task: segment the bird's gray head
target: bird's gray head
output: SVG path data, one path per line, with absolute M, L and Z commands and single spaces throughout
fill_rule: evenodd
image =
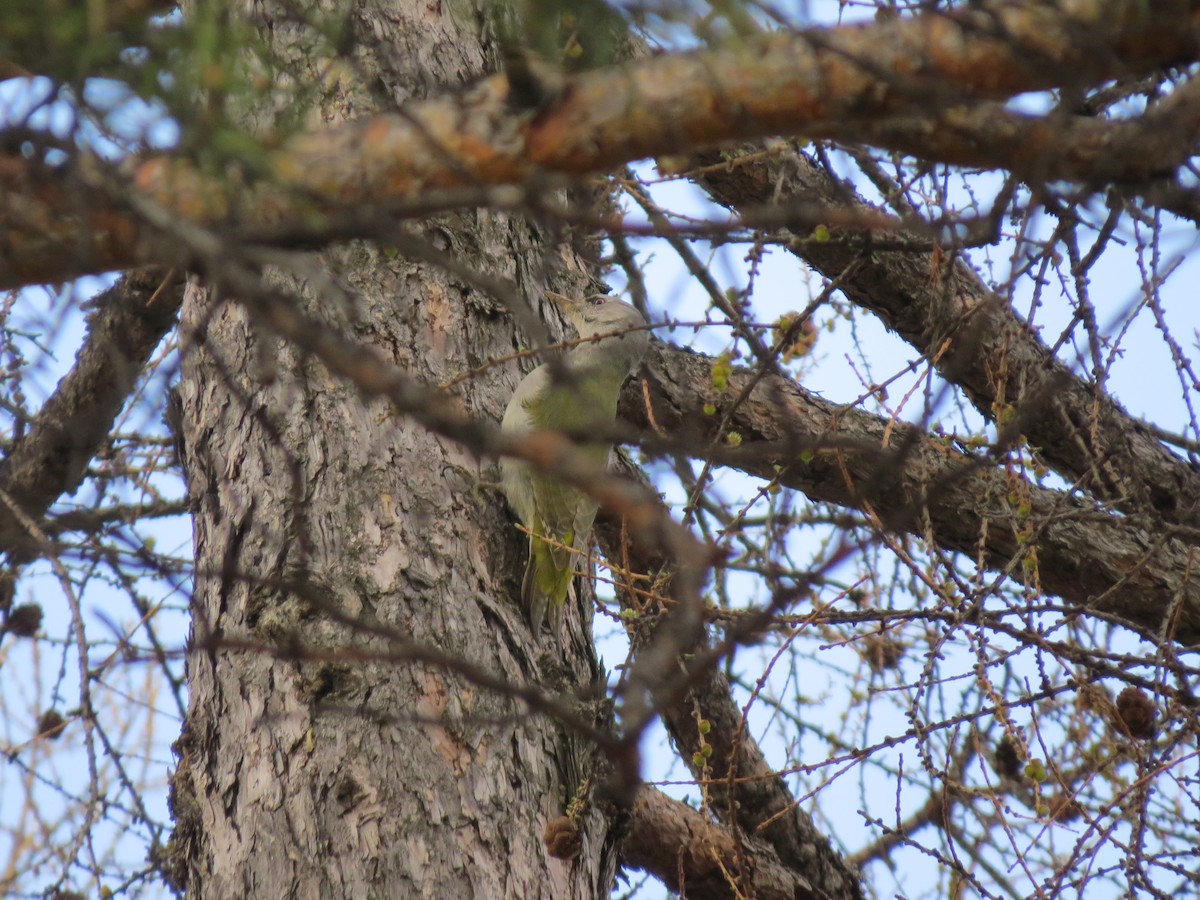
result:
M 636 340 L 649 340 L 644 328 L 647 323 L 644 317 L 635 307 L 618 299 L 599 293 L 582 300 L 577 300 L 552 292 L 546 292 L 546 297 L 566 313 L 582 339 L 598 335 L 628 333 L 627 337 Z

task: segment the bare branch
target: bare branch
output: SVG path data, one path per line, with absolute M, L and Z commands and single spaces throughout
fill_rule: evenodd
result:
M 1110 77 L 1193 61 L 1199 51 L 1193 4 L 1177 0 L 1111 3 L 1083 0 L 1066 8 L 1030 2 L 983 4 L 961 11 L 751 39 L 729 48 L 653 57 L 634 65 L 599 70 L 565 82 L 558 72 L 545 71 L 547 101 L 537 109 L 522 108 L 504 76 L 494 76 L 459 94 L 409 104 L 403 112 L 360 120 L 334 130 L 301 135 L 271 155 L 269 167 L 277 183 L 250 186 L 214 180 L 179 160 L 163 157 L 142 162 L 130 179 L 138 195 L 197 223 L 229 220 L 268 225 L 345 206 L 385 203 L 437 188 L 525 182 L 547 171 L 579 174 L 603 170 L 645 156 L 694 152 L 699 146 L 782 133 L 833 136 L 847 123 L 918 114 L 1045 88 L 1093 84 Z M 0 227 L 23 236 L 24 246 L 0 264 L 0 287 L 129 266 L 153 256 L 146 226 L 115 208 L 100 190 L 77 219 L 62 220 L 68 182 L 99 187 L 104 179 L 88 173 L 48 173 L 19 157 L 6 157 L 0 170 Z M 903 149 L 913 149 L 911 128 Z
M 1029 544 L 1022 536 L 1022 522 L 1036 523 L 1037 571 L 1041 587 L 1078 605 L 1081 610 L 1125 620 L 1190 645 L 1200 640 L 1200 587 L 1194 574 L 1200 562 L 1193 531 L 1167 531 L 1158 523 L 1114 515 L 1071 495 L 1023 483 L 1016 499 L 1011 479 L 988 459 L 972 456 L 909 426 L 824 401 L 780 376 L 763 377 L 732 415 L 731 426 L 741 437 L 737 449 L 695 424 L 719 418 L 704 416 L 703 407 L 712 402 L 711 360 L 700 355 L 661 349 L 651 357 L 653 422 L 646 410 L 641 385 L 626 386 L 621 405 L 622 415 L 641 428 L 652 429 L 654 423 L 682 443 L 708 446 L 707 454 L 716 461 L 800 490 L 814 499 L 870 511 L 881 530 L 901 530 L 925 537 L 927 527 L 940 545 L 974 556 L 983 545 L 985 565 L 1001 571 L 1018 571 Z M 729 397 L 738 397 L 754 376 L 737 372 L 729 380 Z
M 1120 183 L 1123 190 L 1154 194 L 1162 181 L 1187 162 L 1200 132 L 1200 81 L 1186 81 L 1174 94 L 1139 118 L 1108 120 L 1057 109 L 1042 117 L 1015 112 L 998 103 L 938 110 L 935 114 L 848 121 L 839 129 L 838 140 L 884 147 L 923 158 L 966 167 L 1005 169 L 1034 185 L 1063 180 L 1093 185 Z
M 933 362 L 944 379 L 962 386 L 978 412 L 993 420 L 1001 403 L 1017 413 L 1003 431 L 1009 441 L 1022 434 L 1054 468 L 1101 499 L 1129 512 L 1148 511 L 1172 523 L 1190 523 L 1200 502 L 1200 473 L 1169 451 L 1107 393 L 1077 378 L 1023 322 L 1005 301 L 988 289 L 964 261 L 936 253 L 926 254 L 871 248 L 871 234 L 840 234 L 830 242 L 792 241 L 790 249 L 837 283 L 848 298 L 871 312 Z M 787 153 L 775 160 L 750 152 L 731 155 L 702 154 L 696 162 L 707 167 L 698 181 L 725 205 L 811 203 L 868 208 L 801 153 Z M 871 265 L 853 265 L 868 251 Z
M 781 775 L 772 768 L 755 740 L 743 727 L 742 712 L 733 700 L 729 682 L 719 666 L 720 658 L 706 640 L 677 647 L 681 659 L 693 660 L 686 669 L 686 692 L 657 708 L 682 760 L 696 776 L 706 778 L 713 813 L 728 825 L 768 843 L 778 859 L 792 871 L 801 875 L 823 896 L 861 900 L 863 894 L 859 874 L 846 864 L 810 816 L 799 806 Z M 672 561 L 644 542 L 629 541 L 621 515 L 603 507 L 596 525 L 599 542 L 610 560 L 619 560 L 636 574 L 652 574 L 670 569 Z M 671 632 L 671 620 L 647 616 L 656 640 L 658 631 Z M 698 719 L 708 723 L 704 740 L 712 755 L 698 756 L 702 750 Z M 620 470 L 628 477 L 640 480 L 645 476 L 626 460 Z M 620 592 L 623 610 L 640 611 L 629 593 Z M 679 683 L 679 669 L 663 673 L 672 685 Z M 649 635 L 635 636 L 635 640 L 647 640 Z
M 151 353 L 174 324 L 182 299 L 182 275 L 176 272 L 147 271 L 132 273 L 94 299 L 97 308 L 88 319 L 88 333 L 74 366 L 36 416 L 27 433 L 17 441 L 0 466 L 0 490 L 4 491 L 30 520 L 37 522 L 61 495 L 73 492 L 82 482 L 88 464 L 107 437 L 117 414 L 125 403 Z M 6 507 L 0 510 L 0 549 L 11 555 L 25 556 L 35 548 L 27 541 L 27 532 Z

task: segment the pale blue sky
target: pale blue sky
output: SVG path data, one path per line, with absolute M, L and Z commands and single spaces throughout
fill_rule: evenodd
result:
M 34 596 L 45 609 L 44 641 L 5 642 L 3 662 L 9 673 L 36 672 L 32 680 L 6 678 L 3 687 L 7 709 L 71 708 L 78 700 L 78 684 L 72 660 L 70 602 L 43 565 L 24 579 L 18 600 Z M 861 315 L 853 333 L 846 322 L 832 332 L 823 331 L 801 379 L 804 386 L 833 401 L 848 401 L 865 392 L 863 378 L 881 382 L 917 356 L 914 349 L 888 334 L 871 316 Z M 1131 412 L 1180 431 L 1187 418 L 1175 369 L 1150 316 L 1140 314 L 1123 340 L 1125 353 L 1113 366 L 1110 389 Z M 68 298 L 34 287 L 23 292 L 12 323 L 39 335 L 47 356 L 30 347 L 29 358 L 38 360 L 30 401 L 43 399 L 70 366 L 84 333 L 76 302 L 95 293 L 103 281 L 86 278 Z M 37 755 L 48 747 L 28 744 L 33 722 L 11 715 L 0 726 L 0 749 L 17 752 L 16 761 L 0 765 L 0 810 L 17 810 L 25 764 L 77 794 L 87 785 L 86 755 L 80 750 L 78 729 L 56 746 L 43 771 Z M 126 758 L 150 766 L 150 778 L 163 787 L 179 722 L 173 703 L 142 679 L 146 669 L 128 665 L 118 680 L 123 693 L 98 687 L 97 702 L 117 710 L 153 709 L 156 726 L 151 746 L 130 744 Z M 858 816 L 864 797 L 888 796 L 889 801 L 871 812 L 887 819 L 894 804 L 895 778 L 861 766 L 823 789 L 816 801 L 847 849 L 853 850 L 875 837 Z M 753 301 L 756 318 L 768 322 L 804 306 L 823 285 L 792 256 L 772 249 L 759 267 Z M 1198 282 L 1194 229 L 1180 228 L 1161 256 L 1183 262 L 1160 292 L 1173 335 L 1193 354 L 1200 325 L 1200 308 L 1192 295 Z M 1141 300 L 1136 234 L 1129 233 L 1127 248 L 1111 248 L 1090 276 L 1103 331 L 1128 316 Z M 691 320 L 703 318 L 708 302 L 669 248 L 658 243 L 646 273 L 653 309 L 663 317 Z M 820 721 L 824 710 L 850 703 L 846 691 L 864 687 L 849 675 L 863 668 L 856 652 L 848 648 L 822 650 L 821 664 L 803 672 L 805 695 L 822 698 L 823 707 L 801 707 L 799 714 Z M 88 102 L 111 113 L 126 140 L 148 137 L 156 146 L 170 145 L 178 130 L 109 82 L 89 86 Z M 92 636 L 103 634 L 108 622 L 132 628 L 137 618 L 126 596 L 96 581 L 90 585 L 82 603 Z M 798 740 L 800 759 L 810 739 L 755 706 L 750 727 L 773 761 L 781 765 Z M 647 779 L 687 780 L 688 775 L 669 750 L 661 729 L 654 729 L 645 740 Z M 20 89 L 11 83 L 0 86 L 0 120 L 14 121 L 46 101 L 44 82 Z M 142 588 L 150 600 L 165 599 L 170 605 L 158 621 L 166 639 L 180 648 L 187 631 L 181 598 L 165 587 L 146 584 Z M 725 288 L 745 288 L 744 244 L 712 251 L 710 269 Z M 700 215 L 713 214 L 689 185 L 656 186 L 654 195 L 670 210 Z M 890 716 L 878 706 L 875 718 L 857 724 L 862 743 L 905 731 L 909 724 L 898 706 Z M 1068 322 L 1069 311 L 1053 288 L 1035 321 L 1051 337 Z M 29 123 L 66 136 L 75 122 L 63 103 L 34 112 Z M 190 544 L 187 522 L 180 520 L 150 529 L 159 546 L 186 551 Z M 910 854 L 896 877 L 896 889 L 919 891 L 929 886 L 920 873 L 928 863 Z M 759 487 L 755 481 L 736 474 L 720 473 L 716 484 L 723 498 L 750 497 Z M 144 850 L 140 836 L 109 834 L 131 869 L 139 867 Z M 692 342 L 697 349 L 715 354 L 726 347 L 728 329 L 703 329 Z M 921 775 L 916 755 L 910 744 L 885 754 L 894 768 Z M 948 406 L 936 412 L 947 428 L 976 429 L 982 421 Z M 601 642 L 601 652 L 610 666 L 625 657 L 624 639 L 610 632 Z M 98 141 L 96 129 L 84 120 L 75 133 L 88 145 L 114 155 L 121 147 Z M 969 672 L 974 659 L 964 647 L 949 647 L 944 665 Z M 751 674 L 762 669 L 760 650 L 742 650 L 737 664 Z M 165 790 L 146 796 L 156 816 L 166 820 Z M 1008 260 L 992 250 L 993 278 L 1007 278 Z M 901 416 L 917 420 L 924 414 L 919 390 Z M 136 424 L 155 423 L 159 411 L 134 408 Z M 905 376 L 889 392 L 893 401 L 904 395 L 914 376 Z M 784 697 L 796 690 L 794 678 L 767 687 Z M 46 788 L 43 815 L 51 819 L 57 791 Z M 903 808 L 924 801 L 924 794 L 912 789 L 900 801 Z M 1043 840 L 1072 842 L 1074 836 L 1049 828 Z M 762 599 L 758 583 L 745 579 L 746 597 Z M 662 339 L 685 345 L 690 339 L 682 328 Z M 696 789 L 676 785 L 667 789 L 695 799 Z M 8 857 L 7 837 L 0 832 L 0 861 Z M 679 491 L 664 483 L 669 500 L 680 501 Z M 179 486 L 165 479 L 163 490 L 178 493 Z M 51 882 L 59 873 L 49 865 L 44 875 Z M 64 502 L 87 503 L 93 498 L 78 496 Z M 850 566 L 831 573 L 850 578 Z M 649 177 L 654 172 L 647 163 L 638 169 Z M 989 177 L 982 178 L 980 190 L 986 194 Z

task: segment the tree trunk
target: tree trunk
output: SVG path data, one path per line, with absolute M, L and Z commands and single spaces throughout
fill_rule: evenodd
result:
M 583 825 L 581 853 L 569 862 L 550 858 L 542 841 L 545 824 L 562 814 L 590 767 L 571 754 L 581 743 L 515 699 L 477 686 L 411 648 L 433 648 L 518 685 L 531 682 L 552 693 L 568 693 L 599 678 L 587 616 L 569 615 L 571 637 L 563 650 L 533 638 L 517 602 L 524 546 L 499 494 L 480 483 L 497 481 L 497 466 L 390 413 L 253 323 L 244 309 L 198 283 L 189 290 L 183 316 L 184 365 L 179 391 L 183 447 L 195 520 L 194 632 L 188 662 L 190 702 L 173 789 L 178 873 L 191 897 L 607 897 L 615 867 L 614 832 L 594 803 Z M 433 385 L 538 341 L 538 335 L 519 335 L 510 312 L 445 270 L 357 243 L 273 272 L 270 285 L 310 314 Z M 496 54 L 452 19 L 444 7 L 419 0 L 388 0 L 358 7 L 349 22 L 353 46 L 336 62 L 295 54 L 298 78 L 326 85 L 319 112 L 330 125 L 493 69 Z M 538 302 L 547 286 L 565 293 L 584 291 L 586 262 L 569 252 L 546 254 L 536 225 L 500 213 L 466 212 L 424 223 L 421 239 L 476 271 L 515 282 L 519 294 Z M 473 415 L 497 420 L 519 377 L 535 360 L 500 364 L 452 389 Z M 287 29 L 265 18 L 254 23 L 266 33 L 282 36 Z

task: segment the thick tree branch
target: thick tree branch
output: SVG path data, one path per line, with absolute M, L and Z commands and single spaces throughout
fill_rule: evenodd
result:
M 175 322 L 182 299 L 182 275 L 151 270 L 132 273 L 94 299 L 96 310 L 88 317 L 88 332 L 73 369 L 63 378 L 23 436 L 16 440 L 0 466 L 0 489 L 17 503 L 28 518 L 37 522 L 60 496 L 71 493 L 81 484 L 87 465 L 107 437 L 111 427 L 156 346 Z M 27 532 L 8 509 L 0 507 L 0 551 L 17 560 L 33 550 Z
M 740 435 L 740 446 L 730 449 L 722 435 L 710 433 L 732 401 L 751 386 L 753 374 L 735 372 L 724 395 L 714 397 L 709 358 L 660 348 L 650 359 L 652 416 L 646 409 L 641 385 L 626 386 L 621 405 L 622 416 L 639 427 L 671 435 L 671 445 L 706 447 L 698 454 L 803 492 L 811 498 L 867 511 L 885 531 L 906 531 L 980 560 L 988 568 L 1032 575 L 1022 562 L 1035 547 L 1037 585 L 1088 612 L 1129 621 L 1168 639 L 1190 644 L 1200 643 L 1200 544 L 1194 531 L 1165 529 L 1158 518 L 1115 515 L 1072 495 L 1014 479 L 991 460 L 963 453 L 915 428 L 822 400 L 780 376 L 763 377 L 734 411 L 729 427 Z M 715 402 L 718 415 L 704 416 L 703 406 Z
M 1032 185 L 1064 180 L 1092 185 L 1118 183 L 1153 196 L 1163 178 L 1169 178 L 1192 157 L 1200 132 L 1200 81 L 1190 80 L 1141 117 L 1128 119 L 1103 119 L 1057 109 L 1045 116 L 1022 114 L 993 102 L 942 110 L 933 114 L 851 121 L 838 129 L 837 141 L 880 146 L 927 159 L 966 167 L 1001 169 L 1014 173 Z
M 624 865 L 649 872 L 673 891 L 694 900 L 717 900 L 723 898 L 755 897 L 759 900 L 814 900 L 831 896 L 813 888 L 801 873 L 784 866 L 769 846 L 758 840 L 745 838 L 713 822 L 696 810 L 655 790 L 642 788 L 630 812 L 629 829 L 622 843 L 621 854 Z
M 838 284 L 849 300 L 877 315 L 884 324 L 934 362 L 943 378 L 962 387 L 977 410 L 992 421 L 1013 410 L 1004 431 L 1011 439 L 1022 433 L 1054 469 L 1116 508 L 1135 513 L 1148 511 L 1172 523 L 1191 524 L 1200 505 L 1200 474 L 1165 447 L 1101 388 L 1084 383 L 1056 358 L 1036 333 L 1027 327 L 1004 300 L 987 289 L 975 272 L 960 259 L 948 263 L 931 254 L 871 248 L 871 234 L 835 232 L 836 239 L 825 242 L 792 241 L 789 249 Z M 697 180 L 720 202 L 733 207 L 769 203 L 847 207 L 861 215 L 879 215 L 802 154 L 790 152 L 772 160 L 750 153 L 702 154 L 694 161 L 707 168 Z
M 41 282 L 59 283 L 81 275 L 128 268 L 150 258 L 149 232 L 128 210 L 112 204 L 108 197 L 91 190 L 78 171 L 71 169 L 53 169 L 19 155 L 0 155 L 0 234 L 0 290 Z
M 571 174 L 599 171 L 648 155 L 687 153 L 700 147 L 737 139 L 801 132 L 811 137 L 835 136 L 846 123 L 914 115 L 1051 87 L 1089 85 L 1103 79 L 1194 60 L 1200 53 L 1200 4 L 1178 0 L 1081 0 L 1067 7 L 1035 2 L 977 4 L 958 12 L 756 38 L 726 49 L 665 55 L 564 80 L 556 73 L 545 73 L 547 101 L 535 109 L 522 108 L 504 76 L 496 76 L 454 96 L 412 103 L 402 113 L 372 117 L 332 131 L 301 135 L 271 155 L 268 170 L 275 181 L 249 186 L 217 181 L 169 156 L 136 164 L 130 181 L 137 196 L 194 221 L 269 225 L 342 207 L 388 203 L 439 187 L 522 183 L 548 171 Z M 149 253 L 145 226 L 120 213 L 98 192 L 80 216 L 63 221 L 65 191 L 54 179 L 37 181 L 31 164 L 9 157 L 0 168 L 0 224 L 24 249 L 0 259 L 0 287 L 132 265 Z M 911 130 L 902 149 L 913 151 Z

